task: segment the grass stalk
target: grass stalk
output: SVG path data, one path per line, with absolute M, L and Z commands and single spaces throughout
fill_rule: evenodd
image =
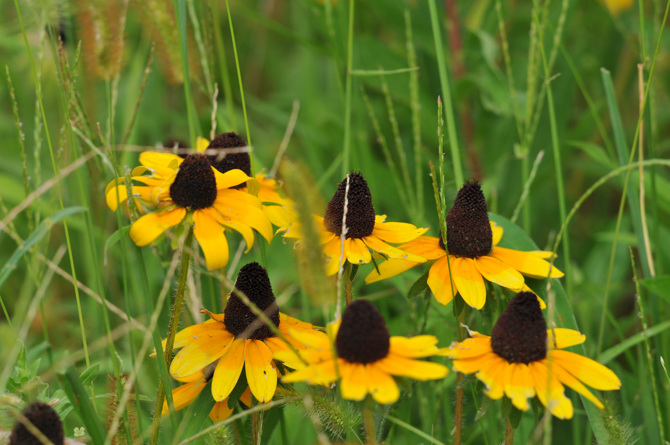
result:
M 196 147 L 196 139 L 200 132 L 193 100 L 190 82 L 190 70 L 188 52 L 186 22 L 186 0 L 173 0 L 176 13 L 177 25 L 177 33 L 180 43 L 180 52 L 184 84 L 184 91 L 187 110 L 187 115 L 189 131 L 189 136 L 191 147 Z
M 348 175 L 350 169 L 351 133 L 352 100 L 353 90 L 353 78 L 352 74 L 353 68 L 353 35 L 355 11 L 355 0 L 349 0 L 349 9 L 347 47 L 346 76 L 345 87 L 344 122 L 343 151 L 342 176 Z
M 362 413 L 365 432 L 366 438 L 366 445 L 376 445 L 377 441 L 376 440 L 375 423 L 374 414 L 375 402 L 369 394 L 363 403 Z
M 232 16 L 230 9 L 229 0 L 226 0 L 226 6 L 231 38 L 234 54 L 236 70 L 238 79 L 238 83 L 240 91 L 240 96 L 243 112 L 246 134 L 246 141 L 249 146 L 253 146 L 251 139 L 245 98 L 242 78 L 237 47 L 236 42 Z M 255 171 L 252 156 L 252 176 Z

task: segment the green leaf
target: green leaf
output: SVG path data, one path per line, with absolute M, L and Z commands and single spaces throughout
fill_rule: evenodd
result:
M 228 398 L 228 408 L 234 408 L 242 395 L 244 393 L 248 386 L 245 369 L 243 369 L 237 382 L 234 388 Z
M 282 412 L 283 406 L 277 406 L 279 407 L 274 407 L 263 413 L 263 426 L 261 442 L 263 444 L 267 444 L 270 440 L 274 431 L 281 420 L 282 416 Z
M 105 243 L 103 253 L 103 263 L 106 267 L 107 263 L 107 250 L 117 243 L 122 237 L 128 235 L 131 225 L 128 225 L 116 230 L 113 234 L 108 237 Z
M 668 293 L 668 289 L 670 289 L 670 276 L 668 275 L 656 277 L 639 280 L 639 282 L 644 288 L 653 293 L 657 295 L 665 301 L 670 303 L 670 296 Z
M 100 368 L 100 362 L 92 365 L 80 374 L 80 381 L 83 386 L 89 386 L 95 379 L 98 376 Z
M 418 296 L 425 291 L 428 287 L 427 282 L 429 271 L 428 269 L 424 274 L 419 277 L 418 280 L 413 283 L 408 292 L 407 298 L 413 298 Z
M 609 169 L 613 169 L 619 166 L 612 160 L 607 153 L 604 148 L 596 144 L 590 142 L 580 141 L 568 141 L 567 144 L 575 147 L 580 149 L 591 159 L 601 165 Z
M 195 435 L 204 428 L 209 419 L 209 414 L 216 403 L 212 396 L 211 389 L 212 382 L 210 380 L 197 397 L 190 405 L 181 422 L 188 424 L 184 432 L 181 436 L 182 440 Z
M 69 367 L 60 377 L 61 383 L 73 408 L 85 426 L 93 444 L 101 444 L 105 443 L 106 434 L 102 425 L 94 409 L 88 394 L 81 382 L 78 375 L 73 367 Z

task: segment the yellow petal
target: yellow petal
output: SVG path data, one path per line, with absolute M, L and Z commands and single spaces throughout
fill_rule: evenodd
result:
M 372 396 L 375 401 L 381 404 L 388 404 L 396 402 L 398 400 L 400 392 L 398 386 L 395 381 L 390 375 L 379 368 L 378 362 L 365 365 L 368 383 L 368 391 Z
M 178 411 L 192 403 L 206 385 L 205 379 L 201 377 L 196 381 L 182 385 L 172 391 L 172 395 L 175 411 Z M 169 413 L 167 400 L 165 400 L 163 404 L 162 413 L 164 415 Z
M 240 375 L 244 366 L 245 350 L 245 339 L 235 339 L 227 350 L 225 355 L 220 359 L 216 367 L 212 381 L 212 392 L 213 398 L 217 401 L 222 401 L 228 397 L 236 385 Z
M 528 365 L 535 382 L 536 393 L 542 404 L 546 406 L 551 412 L 555 416 L 562 419 L 568 419 L 572 418 L 574 409 L 571 401 L 564 395 L 564 387 L 552 373 L 550 382 L 548 378 L 548 371 L 546 363 L 546 358 L 540 361 L 532 362 Z
M 385 241 L 396 244 L 405 243 L 410 241 L 424 234 L 429 228 L 419 228 L 411 224 L 405 223 L 391 222 L 389 223 L 375 223 L 372 235 L 376 236 Z
M 430 268 L 427 283 L 437 301 L 441 304 L 445 305 L 451 302 L 458 290 L 456 283 L 451 279 L 450 266 L 453 268 L 454 265 L 449 263 L 451 257 L 445 255 L 434 263 Z
M 492 241 L 494 246 L 497 246 L 502 238 L 503 234 L 503 228 L 492 221 L 490 221 L 490 226 L 492 231 L 493 237 Z
M 247 340 L 245 348 L 245 369 L 248 385 L 253 395 L 262 403 L 269 402 L 272 398 L 275 392 L 277 385 L 277 374 L 273 365 L 272 358 L 272 353 L 268 346 L 264 344 L 262 340 Z
M 385 257 L 395 259 L 402 259 L 410 261 L 420 262 L 422 263 L 426 261 L 423 257 L 398 249 L 387 244 L 379 238 L 374 235 L 371 235 L 363 238 L 363 240 L 368 247 L 375 252 L 380 254 Z
M 432 356 L 436 354 L 438 350 L 436 346 L 438 340 L 435 336 L 429 335 L 421 335 L 409 338 L 398 336 L 391 337 L 390 342 L 390 352 L 396 355 L 411 358 L 416 358 Z
M 450 256 L 452 277 L 455 284 L 464 301 L 469 305 L 477 309 L 481 309 L 484 305 L 486 301 L 486 291 L 484 281 L 482 275 L 478 270 L 473 259 L 464 257 L 460 258 Z
M 142 152 L 139 157 L 139 160 L 142 165 L 158 173 L 163 176 L 168 176 L 172 174 L 183 161 L 184 159 L 174 154 L 163 152 Z
M 210 331 L 224 330 L 225 328 L 223 324 L 212 322 L 210 319 L 209 321 L 188 327 L 178 332 L 175 336 L 173 347 L 174 350 L 183 348 L 193 341 L 198 339 L 203 334 Z M 167 340 L 162 340 L 162 348 L 165 348 Z M 151 356 L 155 358 L 156 354 L 155 349 Z
M 556 339 L 555 338 L 554 349 L 564 349 L 576 345 L 581 344 L 586 340 L 586 336 L 578 331 L 564 328 L 547 329 L 548 341 L 550 343 L 554 342 L 554 334 Z
M 448 368 L 442 364 L 411 359 L 400 356 L 389 354 L 388 356 L 374 363 L 377 368 L 381 369 L 388 374 L 410 378 L 421 381 L 444 378 L 449 372 Z
M 459 343 L 455 343 L 450 346 L 444 355 L 453 359 L 465 359 L 479 357 L 493 352 L 491 346 L 490 337 L 471 337 Z
M 552 352 L 555 362 L 572 374 L 576 378 L 592 388 L 600 390 L 615 390 L 621 388 L 621 382 L 613 371 L 601 364 L 591 359 L 569 351 L 559 350 L 555 350 Z
M 439 245 L 439 238 L 427 236 L 421 236 L 414 240 L 397 247 L 400 249 L 420 256 L 428 260 L 433 260 L 438 259 L 446 255 L 446 251 Z
M 213 206 L 218 210 L 226 224 L 231 224 L 231 227 L 237 230 L 234 224 L 236 222 L 244 224 L 256 230 L 270 243 L 273 236 L 273 232 L 271 223 L 266 214 L 262 211 L 262 207 L 259 200 L 251 195 L 237 190 L 220 190 Z
M 234 337 L 226 331 L 210 331 L 205 333 L 185 347 L 176 355 L 171 364 L 170 369 L 171 374 L 176 377 L 188 376 L 201 370 L 221 357 L 225 354 L 233 341 Z
M 341 387 L 341 394 L 344 399 L 353 400 L 363 400 L 368 391 L 369 383 L 365 365 L 357 363 L 351 363 L 340 361 Z
M 507 397 L 511 399 L 512 403 L 517 409 L 525 411 L 529 408 L 528 399 L 535 395 L 534 382 L 527 365 L 522 363 L 512 363 L 507 366 L 505 377 L 504 390 Z
M 312 384 L 326 385 L 330 384 L 338 379 L 337 369 L 336 369 L 334 360 L 328 360 L 312 365 L 288 374 L 282 377 L 282 382 L 289 383 L 301 382 L 303 381 Z M 340 373 L 342 370 L 340 366 Z
M 349 262 L 353 264 L 368 264 L 371 260 L 371 255 L 367 247 L 361 239 L 354 238 L 350 238 L 345 240 L 345 253 Z
M 521 291 L 524 285 L 524 278 L 518 271 L 508 265 L 493 257 L 487 256 L 475 258 L 474 263 L 481 274 L 485 279 L 501 286 L 512 290 L 516 292 Z
M 177 207 L 172 210 L 155 213 L 150 213 L 139 218 L 131 227 L 129 234 L 132 240 L 139 246 L 145 246 L 151 243 L 166 230 L 171 227 L 180 223 L 184 218 L 186 214 L 186 209 Z
M 229 249 L 227 240 L 224 234 L 224 230 L 217 222 L 212 215 L 213 209 L 205 208 L 207 209 L 196 210 L 193 215 L 194 229 L 194 235 L 200 246 L 203 251 L 208 270 L 213 270 L 220 269 L 226 266 L 229 256 Z
M 216 181 L 216 185 L 218 190 L 231 188 L 251 179 L 253 179 L 245 173 L 239 169 L 234 169 L 229 171 L 225 173 L 220 173 L 218 170 L 214 169 L 213 170 L 215 174 Z
M 106 194 L 106 202 L 111 211 L 116 211 L 119 204 L 124 202 L 128 199 L 128 194 L 127 189 L 125 185 L 120 184 L 116 186 L 110 187 Z M 122 182 L 124 178 L 119 178 Z
M 504 359 L 494 354 L 493 354 L 482 367 L 476 376 L 480 380 L 486 384 L 487 388 L 484 393 L 493 400 L 497 400 L 503 397 L 504 393 L 505 377 L 509 363 Z
M 380 281 L 384 279 L 392 277 L 401 273 L 421 263 L 417 262 L 394 259 L 390 259 L 378 265 L 376 269 L 373 269 L 371 273 L 365 278 L 365 282 L 368 284 Z
M 213 422 L 220 422 L 230 417 L 234 409 L 228 407 L 228 399 L 225 399 L 224 401 L 216 403 L 210 412 L 209 417 Z
M 199 153 L 204 153 L 205 151 L 208 147 L 210 143 L 210 141 L 205 138 L 198 136 L 196 140 L 196 151 Z
M 312 329 L 308 331 L 295 329 L 289 329 L 288 334 L 299 342 L 311 348 L 318 349 L 322 350 L 331 349 L 331 345 L 330 340 L 327 335 L 322 332 L 317 331 Z
M 496 258 L 527 276 L 541 279 L 549 277 L 554 278 L 559 278 L 565 275 L 555 267 L 551 267 L 551 275 L 550 272 L 550 263 L 541 258 L 537 255 L 530 252 L 524 252 L 495 246 L 490 255 Z
M 346 258 L 346 255 L 342 255 L 340 237 L 334 237 L 329 241 L 323 245 L 323 251 L 326 258 L 326 275 L 329 276 L 334 275 L 338 272 L 339 268 L 344 262 Z
M 492 353 L 487 354 L 471 358 L 462 359 L 458 359 L 453 361 L 453 369 L 462 373 L 466 374 L 470 374 L 478 372 L 483 368 L 489 364 L 492 360 L 498 360 L 499 358 L 496 354 Z
M 603 404 L 580 382 L 566 370 L 561 367 L 558 363 L 554 362 L 552 371 L 558 380 L 563 384 L 571 388 L 592 402 L 600 409 L 604 408 Z

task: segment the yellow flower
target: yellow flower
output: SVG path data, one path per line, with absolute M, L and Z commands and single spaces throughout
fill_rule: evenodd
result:
M 617 390 L 621 385 L 619 378 L 609 369 L 595 361 L 564 349 L 584 342 L 585 336 L 577 331 L 563 328 L 557 328 L 548 330 L 536 296 L 529 292 L 521 292 L 512 299 L 496 323 L 490 337 L 471 331 L 470 338 L 443 350 L 443 354 L 455 360 L 453 369 L 466 374 L 476 373 L 476 377 L 487 385 L 486 394 L 495 401 L 506 395 L 517 409 L 528 410 L 528 398 L 536 396 L 557 418 L 568 419 L 573 416 L 573 405 L 564 393 L 564 385 L 570 387 L 602 409 L 603 405 L 583 384 L 599 390 Z M 553 349 L 548 350 L 548 343 L 553 344 Z
M 233 188 L 252 178 L 237 168 L 223 174 L 213 169 L 205 155 L 192 153 L 184 158 L 168 153 L 145 152 L 140 155 L 141 166 L 133 169 L 131 179 L 145 185 L 132 185 L 131 196 L 153 211 L 141 217 L 132 225 L 129 235 L 138 246 L 145 246 L 153 242 L 164 232 L 184 221 L 193 224 L 194 235 L 203 250 L 208 269 L 212 270 L 224 267 L 227 263 L 229 255 L 228 243 L 225 234 L 225 228 L 233 229 L 241 233 L 247 243 L 247 252 L 254 243 L 253 229 L 257 230 L 269 243 L 273 236 L 271 222 L 262 210 L 261 202 L 256 197 Z M 106 200 L 111 210 L 115 211 L 120 203 L 128 200 L 128 191 L 121 177 L 107 185 Z
M 634 0 L 602 0 L 602 1 L 609 11 L 611 15 L 615 17 L 622 13 L 623 11 L 630 10 L 634 4 Z
M 181 349 L 171 363 L 170 372 L 175 379 L 191 378 L 197 381 L 210 365 L 218 361 L 214 367 L 212 377 L 212 395 L 215 401 L 222 402 L 227 398 L 235 387 L 244 368 L 250 392 L 261 403 L 270 401 L 274 395 L 277 387 L 277 371 L 272 357 L 274 353 L 290 349 L 289 345 L 280 338 L 252 312 L 235 293 L 231 293 L 223 314 L 215 314 L 203 309 L 212 319 L 202 323 L 189 327 L 176 334 L 174 345 L 175 349 Z M 235 289 L 248 297 L 259 309 L 263 311 L 278 329 L 295 348 L 304 349 L 304 346 L 293 334 L 308 333 L 326 338 L 325 334 L 315 331 L 311 324 L 303 322 L 279 312 L 266 271 L 256 262 L 243 266 L 235 283 Z M 184 391 L 194 391 L 196 387 Z
M 197 141 L 197 152 L 206 154 L 213 167 L 221 173 L 225 173 L 233 169 L 239 169 L 251 176 L 251 160 L 247 150 L 243 150 L 246 146 L 244 139 L 235 132 L 218 134 L 211 142 L 200 136 Z M 240 190 L 251 193 L 259 198 L 263 204 L 263 210 L 273 224 L 278 227 L 285 227 L 297 219 L 297 214 L 295 210 L 295 204 L 291 199 L 283 197 L 276 191 L 282 187 L 275 179 L 269 178 L 263 173 L 257 173 L 254 178 L 236 187 Z
M 447 217 L 447 238 L 448 256 L 441 238 L 424 236 L 398 247 L 403 250 L 423 257 L 430 261 L 435 260 L 429 270 L 428 285 L 438 302 L 444 305 L 448 304 L 458 292 L 467 304 L 480 310 L 486 302 L 486 290 L 484 279 L 515 291 L 530 290 L 525 284 L 524 275 L 534 278 L 561 278 L 564 274 L 544 259 L 551 257 L 551 252 L 540 251 L 524 252 L 497 246 L 503 235 L 503 229 L 489 221 L 484 196 L 478 183 L 469 181 L 459 191 L 454 204 Z M 394 276 L 420 263 L 406 260 L 390 260 L 383 263 L 366 277 L 366 283 L 371 283 Z
M 301 332 L 289 331 L 295 338 L 307 345 L 309 349 L 300 352 L 301 359 L 292 351 L 275 353 L 275 358 L 297 371 L 283 376 L 282 381 L 287 383 L 305 381 L 310 384 L 329 385 L 339 379 L 342 397 L 351 400 L 361 400 L 369 393 L 378 403 L 387 404 L 397 401 L 400 389 L 392 376 L 408 377 L 417 380 L 427 380 L 444 378 L 448 373 L 448 368 L 441 364 L 416 360 L 438 354 L 437 340 L 434 336 L 424 335 L 411 338 L 396 336 L 390 337 L 385 321 L 373 304 L 366 300 L 356 300 L 346 308 L 341 322 L 330 325 L 328 330 L 329 338 L 309 332 Z
M 409 223 L 386 223 L 386 215 L 375 215 L 369 188 L 361 173 L 351 173 L 339 185 L 337 190 L 328 205 L 324 217 L 314 216 L 317 225 L 321 233 L 324 253 L 327 261 L 326 270 L 327 275 L 335 275 L 345 260 L 357 265 L 370 263 L 373 254 L 378 255 L 382 258 L 402 259 L 417 262 L 426 262 L 423 257 L 392 246 L 386 243 L 404 243 L 414 239 L 426 232 L 428 228 L 419 228 Z M 284 238 L 303 238 L 302 230 L 298 222 L 278 230 L 284 231 Z M 347 209 L 345 226 L 347 230 L 345 234 L 344 252 L 341 257 L 341 244 L 342 225 L 347 187 L 349 188 L 346 200 Z

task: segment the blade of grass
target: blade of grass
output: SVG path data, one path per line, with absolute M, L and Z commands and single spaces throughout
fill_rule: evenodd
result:
M 345 91 L 344 118 L 343 152 L 342 177 L 346 176 L 349 172 L 350 168 L 350 149 L 351 127 L 353 76 L 352 78 L 353 64 L 353 39 L 354 17 L 354 10 L 355 0 L 349 0 L 348 36 L 347 41 L 347 55 L 346 70 Z

